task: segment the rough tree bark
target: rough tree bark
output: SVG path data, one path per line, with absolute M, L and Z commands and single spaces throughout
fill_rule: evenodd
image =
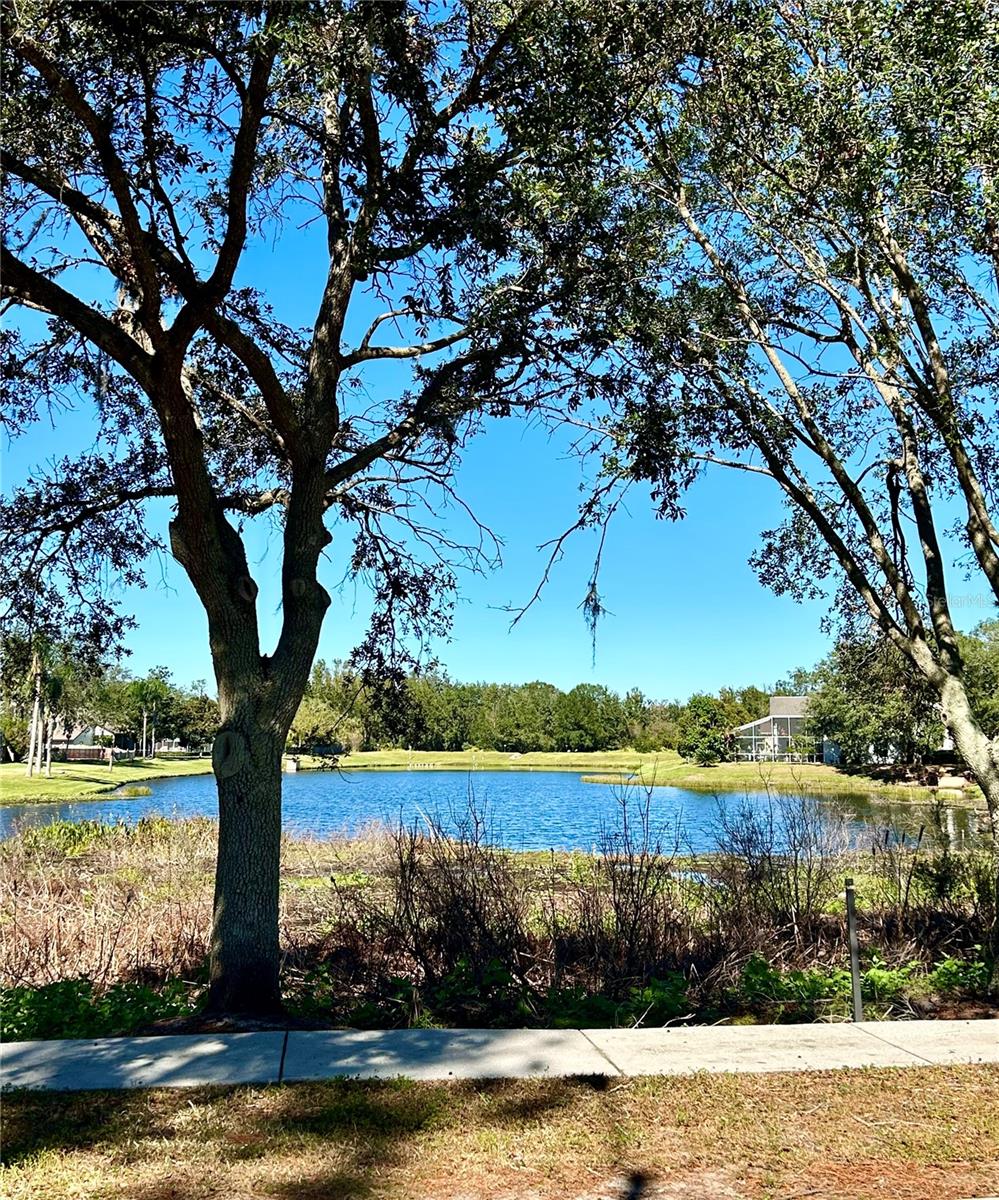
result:
M 999 744 L 985 735 L 975 717 L 968 699 L 966 688 L 961 680 L 949 677 L 940 685 L 941 707 L 944 720 L 953 737 L 958 750 L 984 793 L 993 826 L 993 833 L 999 840 Z
M 278 919 L 281 830 L 281 762 L 284 740 L 276 731 L 263 727 L 251 712 L 231 724 L 217 737 L 212 755 L 219 796 L 219 834 L 211 948 L 210 1007 L 216 1011 L 267 1013 L 280 1010 Z

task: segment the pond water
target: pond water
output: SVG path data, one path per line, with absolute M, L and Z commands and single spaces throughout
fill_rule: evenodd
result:
M 619 827 L 622 793 L 628 792 L 632 819 L 645 792 L 608 785 L 584 783 L 577 773 L 543 771 L 380 771 L 306 772 L 284 776 L 283 815 L 288 832 L 319 836 L 353 832 L 374 821 L 393 824 L 438 820 L 452 831 L 468 817 L 470 800 L 486 820 L 489 840 L 514 849 L 591 849 L 599 845 L 603 831 Z M 135 821 L 154 814 L 178 817 L 217 815 L 215 779 L 209 775 L 149 781 L 152 795 L 133 799 L 110 794 L 90 801 L 0 807 L 0 836 L 6 837 L 22 826 L 61 820 Z M 765 791 L 719 796 L 670 787 L 656 787 L 651 792 L 650 826 L 671 844 L 678 828 L 681 832 L 680 848 L 702 853 L 713 849 L 721 804 L 731 811 L 743 805 L 766 813 L 771 800 Z M 878 801 L 861 795 L 810 798 L 828 826 L 845 824 L 853 839 L 862 844 L 889 826 L 915 834 L 923 823 L 932 838 L 933 816 L 928 806 Z M 956 847 L 975 839 L 979 816 L 963 806 L 942 808 L 943 823 Z

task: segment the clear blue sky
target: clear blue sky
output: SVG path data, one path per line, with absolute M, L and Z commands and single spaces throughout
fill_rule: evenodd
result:
M 578 606 L 587 584 L 595 543 L 592 534 L 575 537 L 540 601 L 512 631 L 505 607 L 525 604 L 538 584 L 547 556 L 536 547 L 573 522 L 581 468 L 539 429 L 511 419 L 495 422 L 469 448 L 459 474 L 459 491 L 503 540 L 503 566 L 486 578 L 462 575 L 452 641 L 437 650 L 453 678 L 516 682 L 542 678 L 563 687 L 590 679 L 622 690 L 634 685 L 656 698 L 683 697 L 696 690 L 774 680 L 795 666 L 813 663 L 827 648 L 818 628 L 822 605 L 800 606 L 763 590 L 746 563 L 759 531 L 778 520 L 779 506 L 768 480 L 719 470 L 699 481 L 689 498 L 689 516 L 676 524 L 654 519 L 648 499 L 637 491 L 613 524 L 604 557 L 601 588 L 610 613 L 599 626 L 594 665 L 590 635 Z M 129 638 L 128 669 L 138 674 L 159 663 L 170 666 L 178 683 L 212 676 L 205 618 L 183 570 L 172 559 L 150 560 L 148 588 L 122 590 L 124 605 L 140 622 Z M 33 465 L 93 440 L 88 418 L 84 412 L 61 418 L 58 429 L 43 421 L 5 452 L 5 490 L 28 476 Z M 344 657 L 363 633 L 370 604 L 365 587 L 348 581 L 335 592 L 319 651 L 326 658 Z M 248 539 L 254 573 L 262 587 L 258 603 L 265 640 L 276 637 L 280 545 L 276 533 L 261 521 Z M 331 545 L 323 579 L 330 588 L 342 578 L 350 544 L 346 528 Z M 170 508 L 164 502 L 152 510 L 154 524 L 163 534 Z
M 689 496 L 687 519 L 675 524 L 656 520 L 646 497 L 635 491 L 628 511 L 618 515 L 605 552 L 601 591 L 610 613 L 599 626 L 595 664 L 589 634 L 579 607 L 589 575 L 594 547 L 593 536 L 578 536 L 570 545 L 542 599 L 512 631 L 506 607 L 525 604 L 537 586 L 547 555 L 536 548 L 572 523 L 579 497 L 580 467 L 541 431 L 514 419 L 494 422 L 467 452 L 458 480 L 460 493 L 504 542 L 504 566 L 487 578 L 463 577 L 452 641 L 437 647 L 437 654 L 454 679 L 518 682 L 544 678 L 564 688 L 589 679 L 622 690 L 635 685 L 654 698 L 676 698 L 726 685 L 769 684 L 799 665 L 812 665 L 829 647 L 819 628 L 823 604 L 800 605 L 762 589 L 746 562 L 760 530 L 778 523 L 781 511 L 776 489 L 769 480 L 719 469 L 699 482 Z M 150 563 L 148 589 L 122 591 L 123 606 L 138 618 L 138 628 L 130 635 L 128 668 L 139 675 L 157 664 L 168 665 L 179 683 L 213 678 L 204 615 L 180 565 L 167 559 Z M 253 244 L 246 253 L 243 282 L 266 282 L 268 297 L 280 318 L 293 325 L 311 324 L 326 265 L 317 227 L 300 233 L 290 221 L 277 244 Z M 61 415 L 57 428 L 43 420 L 12 447 L 3 446 L 5 491 L 28 477 L 34 464 L 92 444 L 94 433 L 87 411 Z M 370 602 L 364 587 L 350 581 L 336 590 L 319 651 L 327 659 L 346 656 L 364 632 Z M 251 559 L 261 590 L 258 602 L 266 651 L 275 642 L 278 626 L 279 542 L 275 532 L 262 522 L 249 540 Z M 351 551 L 347 531 L 334 539 L 323 580 L 330 588 L 341 579 Z M 165 535 L 169 507 L 164 502 L 153 509 L 154 525 Z M 361 303 L 355 325 L 367 324 L 374 307 Z M 969 613 L 968 626 L 989 614 Z

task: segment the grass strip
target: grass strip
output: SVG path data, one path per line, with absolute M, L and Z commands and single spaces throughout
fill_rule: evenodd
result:
M 457 1196 L 499 1200 L 636 1195 L 753 1200 L 790 1196 L 844 1200 L 955 1200 L 999 1192 L 999 1068 L 992 1065 L 774 1075 L 710 1075 L 642 1080 L 560 1079 L 468 1083 L 348 1082 L 250 1088 L 71 1094 L 11 1094 L 5 1101 L 4 1194 L 14 1200 L 40 1196 L 176 1198 L 256 1197 L 436 1200 Z

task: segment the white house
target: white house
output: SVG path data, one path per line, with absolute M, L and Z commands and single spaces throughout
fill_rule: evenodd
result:
M 812 762 L 838 762 L 838 749 L 825 738 L 820 743 L 814 738 L 805 734 L 805 728 L 808 700 L 807 696 L 771 696 L 769 703 L 769 715 L 739 726 L 732 733 L 736 759 L 752 761 Z

